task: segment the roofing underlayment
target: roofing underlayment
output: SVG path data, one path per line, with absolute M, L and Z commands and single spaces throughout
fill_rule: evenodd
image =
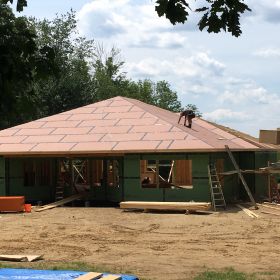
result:
M 163 152 L 216 151 L 225 150 L 225 145 L 234 150 L 267 150 L 274 149 L 272 145 L 258 143 L 257 139 L 233 132 L 224 127 L 216 125 L 199 118 L 195 118 L 191 129 L 183 125 L 184 119 L 178 124 L 178 114 L 142 102 L 137 100 L 123 97 L 116 97 L 75 109 L 20 125 L 0 131 L 0 155 L 29 155 L 42 154 L 46 155 L 55 154 L 85 154 L 108 153 Z

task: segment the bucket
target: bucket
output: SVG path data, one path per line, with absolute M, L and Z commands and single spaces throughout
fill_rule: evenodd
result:
M 24 209 L 25 207 L 25 212 L 30 213 L 31 211 L 32 205 L 30 204 L 25 204 L 24 207 L 25 205 Z

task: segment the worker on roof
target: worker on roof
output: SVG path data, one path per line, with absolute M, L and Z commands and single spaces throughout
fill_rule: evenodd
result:
M 185 127 L 186 125 L 186 121 L 188 118 L 188 125 L 187 127 L 191 128 L 192 124 L 192 119 L 195 118 L 195 114 L 193 110 L 187 109 L 183 111 L 180 114 L 179 121 L 178 119 L 178 124 L 179 124 L 182 117 L 185 117 L 184 124 Z

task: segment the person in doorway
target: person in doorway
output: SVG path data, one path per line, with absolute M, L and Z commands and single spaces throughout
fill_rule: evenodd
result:
M 187 127 L 191 128 L 192 126 L 192 119 L 195 118 L 195 114 L 193 110 L 188 109 L 183 111 L 180 114 L 179 120 L 178 121 L 178 125 L 180 122 L 182 117 L 186 118 L 185 119 L 184 122 L 184 126 L 186 126 L 186 120 L 188 120 L 188 125 Z

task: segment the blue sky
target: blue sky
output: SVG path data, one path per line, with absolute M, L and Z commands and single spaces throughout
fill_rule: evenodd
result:
M 280 81 L 279 77 L 280 63 L 280 0 L 247 0 L 246 2 L 254 11 L 242 16 L 242 24 L 243 34 L 238 39 L 226 33 L 214 34 L 199 31 L 196 25 L 197 19 L 194 15 L 186 25 L 172 26 L 165 18 L 159 18 L 154 10 L 154 0 L 50 0 L 46 1 L 28 0 L 28 7 L 24 9 L 24 14 L 34 16 L 38 18 L 52 18 L 57 14 L 65 13 L 72 8 L 77 12 L 80 33 L 88 38 L 104 45 L 109 50 L 113 45 L 121 50 L 121 56 L 125 63 L 123 70 L 127 72 L 129 77 L 135 80 L 149 78 L 155 81 L 166 80 L 171 84 L 172 89 L 177 91 L 179 99 L 184 106 L 190 103 L 196 104 L 205 118 L 258 137 L 259 129 L 274 129 L 280 126 Z

